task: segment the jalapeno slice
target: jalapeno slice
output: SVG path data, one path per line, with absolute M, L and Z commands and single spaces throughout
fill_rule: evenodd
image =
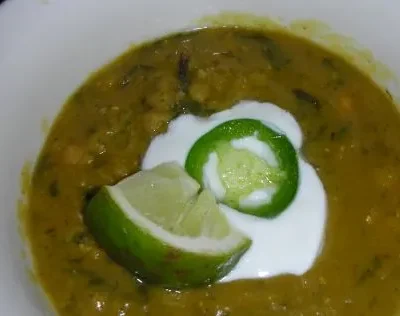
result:
M 236 119 L 222 123 L 198 139 L 190 150 L 185 163 L 185 170 L 205 187 L 211 190 L 219 201 L 241 212 L 260 217 L 271 218 L 275 217 L 284 211 L 296 195 L 299 179 L 298 154 L 288 138 L 283 134 L 268 126 L 259 120 L 251 119 Z

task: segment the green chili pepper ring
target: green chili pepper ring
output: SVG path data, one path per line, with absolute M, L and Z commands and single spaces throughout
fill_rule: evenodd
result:
M 275 217 L 284 211 L 293 200 L 297 191 L 299 180 L 299 176 L 298 157 L 295 149 L 288 138 L 284 135 L 279 133 L 268 127 L 259 120 L 251 119 L 235 119 L 221 124 L 199 138 L 190 150 L 185 163 L 185 168 L 188 173 L 200 183 L 204 185 L 203 172 L 203 168 L 207 163 L 211 153 L 225 152 L 226 148 L 230 148 L 232 153 L 231 141 L 253 136 L 259 141 L 264 142 L 273 152 L 278 165 L 277 167 L 267 167 L 265 174 L 266 178 L 277 173 L 273 169 L 277 170 L 280 174 L 274 179 L 266 179 L 275 185 L 275 192 L 269 202 L 255 206 L 240 206 L 231 199 L 222 198 L 221 202 L 239 211 L 259 217 L 270 218 Z

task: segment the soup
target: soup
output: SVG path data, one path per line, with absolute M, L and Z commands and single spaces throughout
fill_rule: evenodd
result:
M 393 315 L 396 310 L 400 286 L 400 257 L 398 251 L 400 244 L 400 215 L 398 191 L 400 187 L 400 146 L 397 139 L 400 134 L 400 120 L 389 93 L 382 91 L 367 77 L 340 58 L 306 41 L 284 33 L 274 32 L 263 33 L 239 28 L 212 28 L 166 37 L 133 49 L 95 74 L 70 97 L 49 134 L 33 175 L 26 224 L 38 278 L 60 315 L 370 315 Z M 312 268 L 302 276 L 283 275 L 272 278 L 244 280 L 177 291 L 146 285 L 112 260 L 97 244 L 83 223 L 82 211 L 95 190 L 102 185 L 113 184 L 138 171 L 143 157 L 152 139 L 167 130 L 170 121 L 184 113 L 206 116 L 229 108 L 241 100 L 254 100 L 273 103 L 290 112 L 300 124 L 304 134 L 303 155 L 317 170 L 325 188 L 328 200 L 328 218 L 322 251 Z M 181 90 L 182 79 L 177 69 L 182 53 L 189 58 L 190 66 L 185 91 Z M 181 102 L 184 96 L 192 102 Z

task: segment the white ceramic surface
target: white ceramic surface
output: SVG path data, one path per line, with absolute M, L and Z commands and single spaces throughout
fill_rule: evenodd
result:
M 373 51 L 376 58 L 388 65 L 396 75 L 400 76 L 400 35 L 396 31 L 400 26 L 399 14 L 400 2 L 395 0 L 179 0 L 8 0 L 0 6 L 0 147 L 2 152 L 0 156 L 0 199 L 2 208 L 0 212 L 0 315 L 32 316 L 51 314 L 36 288 L 29 280 L 25 261 L 21 255 L 22 245 L 17 229 L 18 225 L 16 216 L 17 200 L 20 195 L 19 179 L 22 166 L 28 160 L 34 160 L 43 142 L 41 123 L 43 118 L 53 119 L 66 97 L 85 79 L 88 74 L 123 51 L 132 43 L 192 25 L 193 20 L 209 14 L 215 14 L 223 10 L 241 11 L 282 18 L 287 22 L 296 19 L 316 19 L 326 22 L 337 32 L 356 38 L 361 45 Z

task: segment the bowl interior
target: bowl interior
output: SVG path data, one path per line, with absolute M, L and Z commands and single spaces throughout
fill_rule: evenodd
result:
M 278 1 L 270 0 L 172 0 L 168 1 L 146 0 L 91 0 L 81 1 L 77 0 L 63 1 L 59 0 L 41 1 L 8 0 L 0 6 L 0 102 L 2 113 L 0 117 L 0 144 L 3 153 L 0 157 L 0 171 L 2 178 L 0 185 L 0 198 L 3 206 L 0 215 L 0 312 L 15 315 L 42 315 L 49 309 L 29 276 L 29 260 L 22 255 L 23 243 L 18 232 L 18 220 L 16 214 L 21 193 L 19 181 L 22 167 L 28 162 L 34 162 L 45 137 L 42 127 L 52 121 L 65 100 L 90 73 L 124 51 L 132 44 L 170 32 L 196 26 L 196 20 L 207 15 L 217 14 L 223 11 L 245 12 L 281 19 L 281 23 L 285 24 L 300 19 L 314 19 L 325 22 L 336 32 L 356 39 L 361 46 L 371 50 L 376 58 L 386 64 L 396 76 L 400 76 L 400 63 L 397 57 L 400 53 L 400 45 L 393 33 L 400 25 L 397 14 L 400 2 L 393 0 L 356 0 L 352 1 L 340 0 L 282 0 Z M 392 94 L 400 94 L 395 86 L 390 86 Z

